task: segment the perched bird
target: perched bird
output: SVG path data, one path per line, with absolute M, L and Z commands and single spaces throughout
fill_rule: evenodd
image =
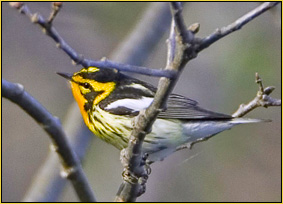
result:
M 87 67 L 73 74 L 57 73 L 70 81 L 72 90 L 74 97 L 78 104 L 83 118 L 86 125 L 94 134 L 106 142 L 111 144 L 120 150 L 127 147 L 132 127 L 132 119 L 138 115 L 140 111 L 147 108 L 152 102 L 157 89 L 153 86 L 145 82 L 132 78 L 112 69 L 100 69 L 96 67 Z M 161 111 L 152 127 L 152 131 L 145 137 L 142 149 L 144 153 L 148 153 L 148 160 L 154 162 L 163 159 L 183 146 L 212 136 L 239 124 L 262 122 L 258 119 L 236 118 L 225 114 L 213 112 L 199 107 L 197 102 L 183 96 L 175 94 L 171 94 L 168 99 L 166 110 Z

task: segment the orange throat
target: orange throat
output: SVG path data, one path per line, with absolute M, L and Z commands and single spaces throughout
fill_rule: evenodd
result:
M 90 127 L 90 122 L 88 114 L 85 109 L 84 106 L 87 102 L 87 101 L 80 92 L 79 85 L 73 82 L 71 82 L 71 87 L 73 95 L 78 104 L 79 107 L 83 118 L 86 125 L 90 128 L 91 126 Z

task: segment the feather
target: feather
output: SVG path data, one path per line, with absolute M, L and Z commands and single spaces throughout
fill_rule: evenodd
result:
M 208 110 L 206 110 L 198 106 L 198 102 L 177 94 L 171 94 L 168 99 L 167 106 L 166 110 L 162 111 L 158 116 L 158 118 L 169 119 L 185 119 L 183 120 L 192 119 L 207 119 L 211 120 L 226 119 L 230 119 L 233 117 L 232 116 L 220 113 L 213 112 Z
M 120 77 L 119 83 L 117 83 L 116 89 L 106 99 L 101 101 L 99 107 L 113 114 L 122 115 L 134 116 L 138 115 L 139 111 L 146 109 L 150 105 L 153 100 L 154 95 L 156 91 L 156 88 L 149 84 L 127 76 L 120 74 L 119 79 Z M 193 119 L 207 119 L 211 120 L 226 119 L 231 119 L 232 116 L 220 113 L 213 112 L 202 108 L 198 106 L 198 102 L 178 94 L 171 94 L 168 99 L 166 109 L 159 114 L 157 118 L 168 119 L 182 119 L 186 120 Z

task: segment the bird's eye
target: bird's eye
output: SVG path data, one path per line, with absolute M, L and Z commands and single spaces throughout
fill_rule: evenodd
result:
M 89 83 L 85 83 L 84 82 L 83 87 L 87 89 L 90 88 L 90 84 Z

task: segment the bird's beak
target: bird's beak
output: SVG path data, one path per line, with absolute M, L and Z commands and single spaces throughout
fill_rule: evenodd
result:
M 72 76 L 74 75 L 67 73 L 63 73 L 57 72 L 57 74 L 71 81 L 72 80 Z

